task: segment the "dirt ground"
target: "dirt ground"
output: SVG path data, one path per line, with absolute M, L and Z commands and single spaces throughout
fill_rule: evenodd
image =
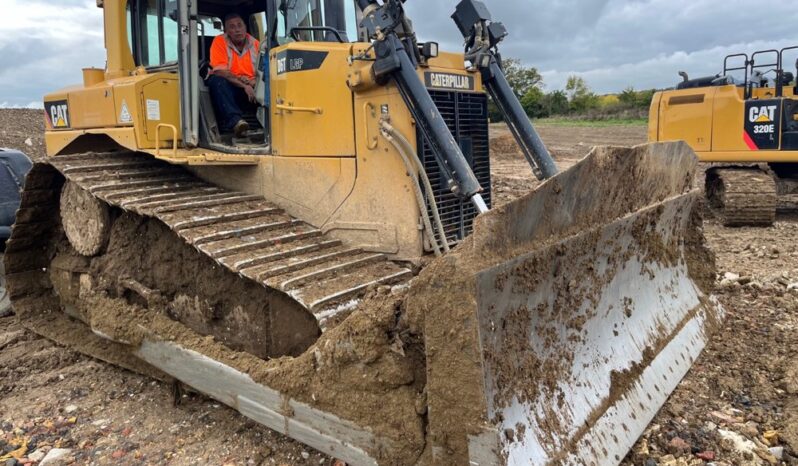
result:
M 782 216 L 772 229 L 725 229 L 708 217 L 704 230 L 718 263 L 717 294 L 729 314 L 723 327 L 651 425 L 624 463 L 649 466 L 707 464 L 723 465 L 798 464 L 798 288 L 798 216 Z M 0 458 L 26 440 L 24 458 L 40 458 L 40 454 L 54 448 L 71 449 L 64 462 L 78 464 L 161 464 L 184 465 L 332 464 L 336 461 L 251 422 L 226 407 L 201 396 L 182 395 L 177 406 L 173 387 L 96 361 L 57 346 L 18 327 L 13 318 L 0 319 Z M 645 142 L 645 127 L 625 126 L 598 128 L 542 125 L 539 131 L 562 168 L 567 168 L 585 155 L 593 144 L 632 145 Z M 505 203 L 534 186 L 527 165 L 503 128 L 495 126 L 492 130 L 494 190 L 496 202 Z M 37 157 L 43 155 L 42 112 L 21 110 L 0 110 L 0 147 L 17 148 Z
M 0 109 L 0 148 L 7 148 L 16 149 L 22 151 L 32 158 L 44 157 L 45 153 L 44 134 L 44 115 L 43 111 L 22 109 Z

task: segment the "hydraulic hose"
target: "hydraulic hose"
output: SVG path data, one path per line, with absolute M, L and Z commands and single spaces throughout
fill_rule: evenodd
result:
M 416 170 L 424 184 L 425 189 L 429 194 L 427 200 L 435 222 L 435 226 L 439 236 L 441 237 L 442 245 L 445 252 L 449 252 L 449 247 L 444 227 L 439 212 L 436 200 L 433 195 L 434 191 L 425 169 L 419 158 L 416 150 L 406 137 L 386 120 L 381 120 L 381 127 L 382 129 L 397 140 L 404 150 L 405 154 L 402 156 L 408 158 L 414 163 Z
M 403 161 L 408 175 L 411 179 L 417 203 L 420 210 L 425 230 L 430 234 L 430 242 L 433 248 L 435 255 L 439 257 L 442 255 L 441 249 L 435 238 L 428 212 L 427 211 L 420 185 L 418 179 L 413 175 L 414 167 L 404 152 L 404 150 L 396 140 L 387 132 L 383 131 L 382 135 L 388 142 L 392 144 L 399 154 Z

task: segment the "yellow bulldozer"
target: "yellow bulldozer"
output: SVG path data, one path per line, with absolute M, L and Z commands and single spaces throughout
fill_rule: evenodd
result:
M 462 0 L 452 17 L 465 40 L 465 52 L 445 53 L 433 42 L 419 42 L 401 0 L 104 0 L 106 69 L 84 69 L 84 83 L 45 96 L 47 157 L 31 169 L 5 257 L 8 288 L 17 317 L 32 331 L 106 361 L 192 387 L 266 426 L 350 464 L 618 464 L 698 356 L 724 312 L 710 295 L 715 271 L 697 225 L 700 194 L 690 186 L 697 159 L 685 143 L 654 144 L 627 149 L 599 148 L 570 170 L 560 173 L 508 84 L 497 48 L 508 33 L 480 1 Z M 223 132 L 207 84 L 209 50 L 230 10 L 237 12 L 260 45 L 257 55 L 256 108 L 243 116 L 248 131 Z M 507 205 L 492 206 L 487 99 L 498 105 L 530 164 L 530 173 L 545 182 Z
M 692 79 L 684 72 L 679 72 L 683 79 L 675 88 L 655 94 L 651 105 L 648 136 L 650 141 L 665 141 L 684 140 L 693 148 L 701 161 L 713 164 L 706 172 L 706 192 L 709 203 L 726 226 L 770 226 L 775 221 L 777 210 L 794 210 L 798 205 L 798 93 L 794 73 L 785 69 L 785 57 L 798 51 L 798 46 L 760 51 L 750 54 L 735 54 L 725 57 L 722 74 Z

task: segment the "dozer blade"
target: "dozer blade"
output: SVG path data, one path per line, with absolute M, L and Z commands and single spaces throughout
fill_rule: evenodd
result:
M 172 377 L 230 406 L 253 420 L 351 464 L 477 464 L 611 464 L 619 462 L 696 358 L 724 311 L 707 296 L 714 278 L 713 260 L 703 244 L 696 207 L 701 195 L 690 187 L 697 160 L 686 144 L 670 143 L 627 149 L 599 148 L 576 166 L 550 180 L 529 195 L 477 218 L 474 234 L 446 256 L 433 262 L 407 285 L 373 287 L 342 322 L 328 328 L 298 356 L 262 357 L 176 320 L 168 280 L 140 283 L 141 294 L 117 286 L 111 269 L 103 269 L 104 259 L 118 252 L 127 224 L 152 227 L 157 239 L 169 234 L 167 227 L 124 214 L 114 224 L 106 253 L 95 258 L 79 257 L 64 236 L 59 213 L 59 191 L 66 176 L 45 164 L 32 169 L 5 259 L 9 290 L 19 319 L 32 330 L 101 359 L 161 378 Z M 192 249 L 175 235 L 170 247 L 180 253 L 172 258 L 164 248 L 154 249 L 171 261 L 196 260 L 196 271 L 211 270 L 231 294 L 242 278 Z M 276 320 L 287 310 L 277 298 L 252 317 Z M 228 313 L 216 312 L 209 317 L 217 326 L 230 326 Z M 258 289 L 246 288 L 245 300 L 258 300 Z M 140 255 L 151 254 L 145 244 Z
M 712 310 L 703 304 L 701 292 L 690 278 L 687 263 L 679 252 L 682 233 L 689 227 L 692 199 L 678 198 L 660 203 L 610 224 L 586 232 L 480 273 L 477 278 L 479 333 L 483 356 L 488 417 L 495 422 L 500 449 L 510 464 L 536 464 L 556 460 L 579 464 L 583 461 L 609 465 L 622 459 L 695 360 L 705 343 L 707 319 L 714 319 Z
M 684 144 L 659 144 L 631 149 L 599 148 L 572 169 L 554 178 L 529 196 L 480 217 L 472 240 L 462 246 L 471 249 L 437 270 L 433 288 L 469 290 L 474 296 L 456 298 L 451 306 L 439 301 L 426 307 L 426 334 L 431 436 L 437 464 L 508 464 L 617 464 L 622 460 L 703 349 L 710 331 L 723 316 L 723 310 L 706 295 L 714 278 L 714 261 L 704 246 L 695 214 L 699 193 L 690 189 L 696 158 Z M 457 321 L 466 328 L 454 334 L 445 330 Z M 472 422 L 472 426 L 452 425 L 454 420 Z

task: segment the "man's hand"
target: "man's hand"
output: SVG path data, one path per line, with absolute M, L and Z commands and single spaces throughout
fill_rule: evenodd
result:
M 248 84 L 244 86 L 244 89 L 250 102 L 255 103 L 256 101 L 256 94 L 253 87 Z
M 253 77 L 252 79 L 244 76 L 236 76 L 228 70 L 215 70 L 213 74 L 224 78 L 234 85 L 244 90 L 249 100 L 254 103 L 257 101 L 255 91 L 254 89 L 256 81 Z

